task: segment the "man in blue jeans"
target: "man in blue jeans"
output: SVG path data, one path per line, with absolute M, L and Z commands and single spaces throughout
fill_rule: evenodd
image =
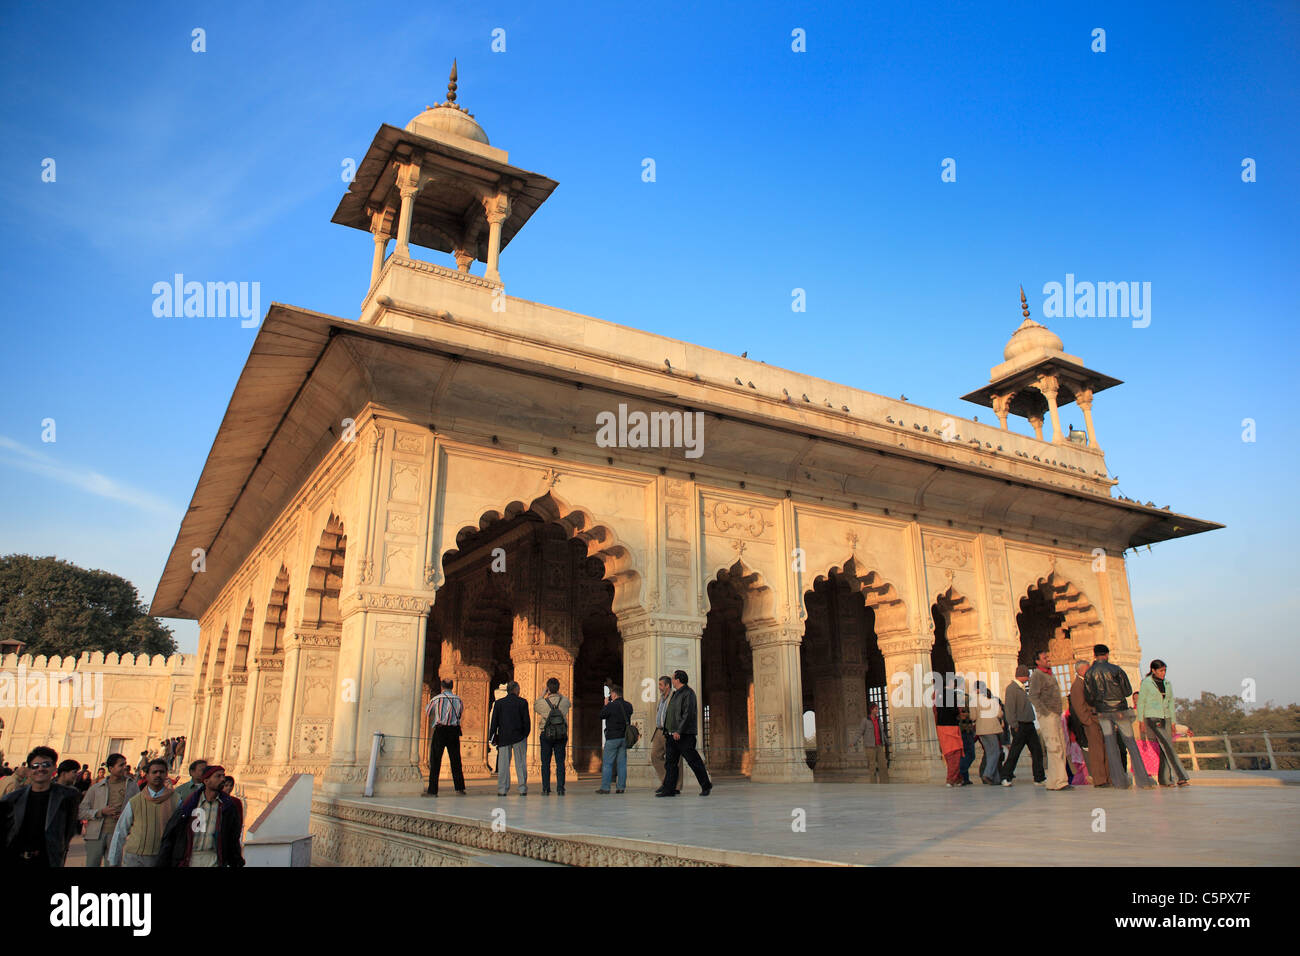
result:
M 624 794 L 627 774 L 627 755 L 626 738 L 627 728 L 633 714 L 633 705 L 621 698 L 621 688 L 611 684 L 608 697 L 600 715 L 605 724 L 605 741 L 603 754 L 601 787 L 595 792 L 603 794 L 609 794 L 615 770 L 617 765 L 617 794 Z
M 1132 781 L 1122 766 L 1115 734 L 1119 734 L 1130 758 L 1129 762 L 1139 789 L 1152 789 L 1157 785 L 1145 771 L 1133 732 L 1133 712 L 1128 703 L 1132 692 L 1129 678 L 1123 669 L 1109 662 L 1109 648 L 1102 643 L 1094 646 L 1094 662 L 1084 675 L 1084 693 L 1086 700 L 1095 710 L 1104 740 L 1112 787 L 1125 790 L 1132 786 Z
M 547 693 L 535 702 L 534 709 L 541 725 L 540 742 L 542 793 L 546 795 L 551 793 L 550 780 L 550 764 L 554 757 L 558 795 L 565 795 L 565 766 L 568 735 L 567 716 L 571 708 L 571 701 L 560 693 L 560 681 L 553 677 L 547 680 Z

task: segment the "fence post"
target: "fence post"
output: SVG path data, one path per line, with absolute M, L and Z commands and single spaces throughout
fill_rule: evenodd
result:
M 1188 739 L 1189 751 L 1194 772 L 1199 772 L 1199 764 L 1195 749 L 1195 737 L 1189 735 Z
M 1229 736 L 1225 734 L 1223 737 L 1229 770 L 1236 770 L 1234 757 L 1231 748 L 1231 744 Z
M 1269 768 L 1271 771 L 1277 769 L 1273 750 L 1271 744 L 1270 736 L 1268 731 L 1263 731 L 1263 737 L 1269 763 Z

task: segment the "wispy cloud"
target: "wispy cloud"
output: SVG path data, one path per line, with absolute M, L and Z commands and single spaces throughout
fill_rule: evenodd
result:
M 48 454 L 30 449 L 4 435 L 0 435 L 0 462 L 71 486 L 98 497 L 120 502 L 142 511 L 175 519 L 181 509 L 157 496 L 122 484 L 94 470 L 60 462 Z

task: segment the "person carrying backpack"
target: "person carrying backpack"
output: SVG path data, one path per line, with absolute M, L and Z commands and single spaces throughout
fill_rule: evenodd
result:
M 545 796 L 551 794 L 550 779 L 550 765 L 553 754 L 555 763 L 557 794 L 565 795 L 565 771 L 566 751 L 569 732 L 567 718 L 572 702 L 559 692 L 560 684 L 557 678 L 549 678 L 546 685 L 547 693 L 535 702 L 534 709 L 541 719 L 540 741 L 542 792 Z

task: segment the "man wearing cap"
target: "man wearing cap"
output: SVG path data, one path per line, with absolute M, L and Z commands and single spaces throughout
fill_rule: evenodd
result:
M 162 867 L 241 867 L 245 865 L 240 844 L 243 820 L 239 803 L 220 790 L 224 777 L 224 768 L 214 764 L 203 771 L 203 789 L 190 795 L 167 823 L 162 838 L 156 865 Z

